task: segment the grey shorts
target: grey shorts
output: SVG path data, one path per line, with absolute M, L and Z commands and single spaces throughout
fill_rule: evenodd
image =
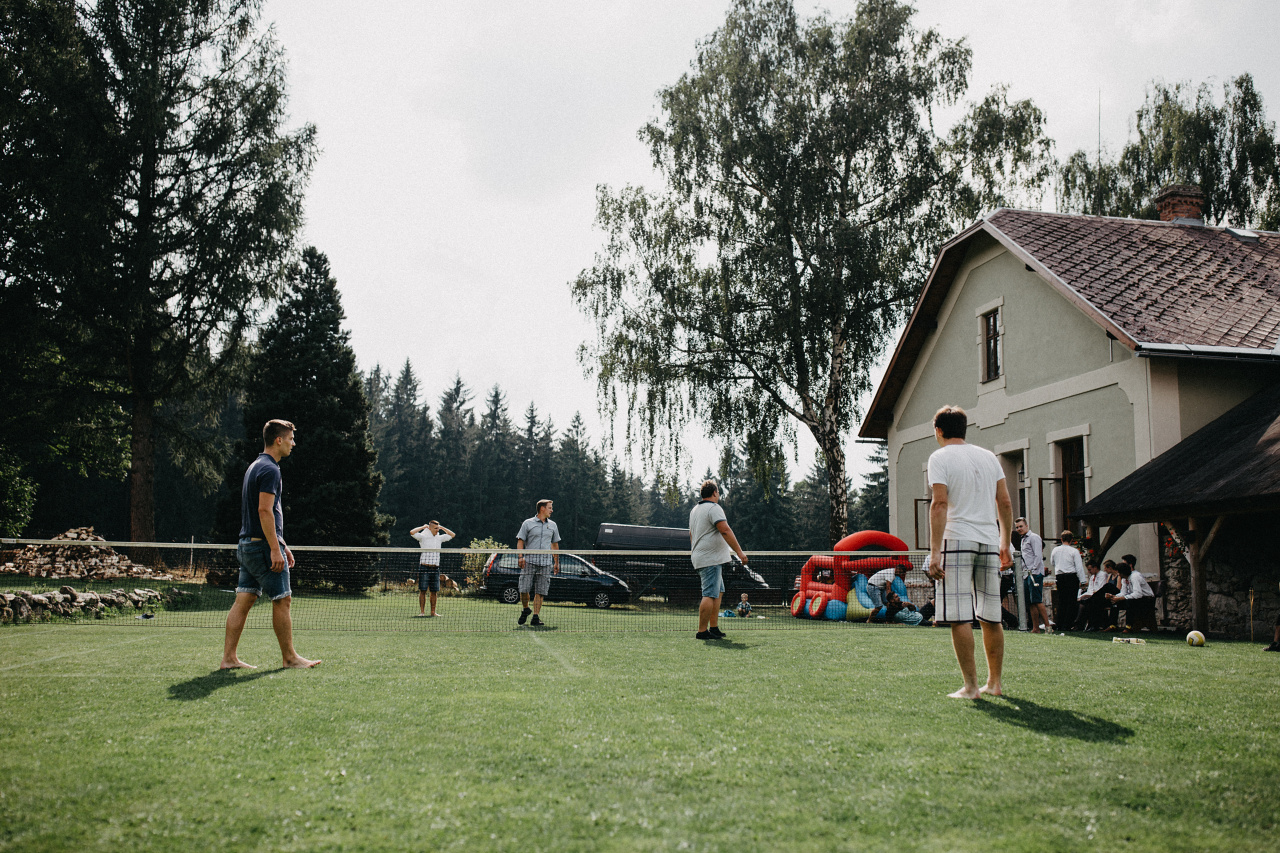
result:
M 526 558 L 525 565 L 521 570 L 518 585 L 518 591 L 522 594 L 533 594 L 543 596 L 548 595 L 552 568 L 551 564 L 541 565 L 534 565 Z

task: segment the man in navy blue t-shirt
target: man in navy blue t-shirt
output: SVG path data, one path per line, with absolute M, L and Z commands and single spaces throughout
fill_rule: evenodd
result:
M 282 481 L 278 462 L 290 454 L 295 444 L 293 423 L 281 420 L 271 420 L 263 427 L 264 450 L 247 470 L 242 485 L 242 521 L 237 552 L 240 570 L 236 599 L 227 617 L 224 651 L 221 668 L 255 668 L 239 659 L 237 647 L 250 610 L 260 595 L 265 594 L 271 598 L 273 610 L 273 625 L 286 668 L 310 668 L 321 662 L 299 656 L 293 646 L 290 608 L 291 598 L 289 570 L 296 562 L 284 539 L 281 500 Z

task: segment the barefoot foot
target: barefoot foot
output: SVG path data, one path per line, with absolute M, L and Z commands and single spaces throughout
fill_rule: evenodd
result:
M 223 660 L 220 665 L 219 669 L 225 670 L 230 669 L 244 668 L 253 669 L 257 667 L 245 662 L 237 658 L 230 660 Z
M 979 690 L 979 694 L 998 697 L 1003 695 L 1001 686 L 997 685 L 988 685 L 990 684 L 982 686 Z
M 950 698 L 973 699 L 977 699 L 981 694 L 980 690 L 975 688 L 973 689 L 962 687 L 961 689 L 947 695 Z
M 283 668 L 311 668 L 320 664 L 322 660 L 311 660 L 303 658 L 299 656 L 291 660 L 284 661 Z

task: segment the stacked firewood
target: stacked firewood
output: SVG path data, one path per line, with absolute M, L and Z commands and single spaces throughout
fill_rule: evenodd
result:
M 0 573 L 52 578 L 80 578 L 98 580 L 109 580 L 119 578 L 165 580 L 173 580 L 173 575 L 133 562 L 107 545 L 91 544 L 106 541 L 103 537 L 96 535 L 91 526 L 71 529 L 52 538 L 58 541 L 66 541 L 67 545 L 28 545 L 0 567 Z

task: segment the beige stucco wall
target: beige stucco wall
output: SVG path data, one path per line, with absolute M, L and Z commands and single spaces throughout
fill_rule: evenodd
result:
M 928 494 L 923 467 L 936 446 L 931 424 L 933 414 L 942 404 L 962 405 L 970 415 L 969 440 L 1001 455 L 1017 508 L 1012 454 L 1023 453 L 1028 487 L 1026 514 L 1033 528 L 1055 535 L 1040 519 L 1039 480 L 1059 474 L 1055 442 L 1082 435 L 1086 454 L 1086 495 L 1093 497 L 1268 384 L 1280 380 L 1280 368 L 1234 362 L 1138 358 L 989 235 L 979 234 L 972 240 L 937 319 L 937 327 L 924 346 L 896 404 L 888 439 L 891 532 L 915 546 L 919 517 L 921 545 L 927 540 L 927 511 L 914 503 Z M 1155 524 L 1133 526 L 1107 555 L 1137 554 L 1140 569 L 1155 577 L 1160 562 Z M 981 315 L 995 308 L 1001 309 L 1002 377 L 982 384 Z M 1045 499 L 1045 516 L 1056 518 L 1051 496 Z

